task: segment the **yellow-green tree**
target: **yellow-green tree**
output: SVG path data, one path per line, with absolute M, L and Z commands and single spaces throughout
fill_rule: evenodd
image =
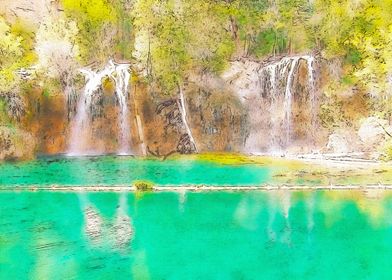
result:
M 107 57 L 113 54 L 115 47 L 118 25 L 118 18 L 117 11 L 111 2 L 106 0 L 61 0 L 62 5 L 66 15 L 75 21 L 79 30 L 78 39 L 78 43 L 80 50 L 80 58 L 83 63 L 88 63 L 97 60 L 107 60 Z
M 19 94 L 20 90 L 21 78 L 17 72 L 22 67 L 26 66 L 26 61 L 22 58 L 25 52 L 22 45 L 23 38 L 12 33 L 11 26 L 7 23 L 3 17 L 0 17 L 0 98 L 5 104 L 9 116 L 13 118 L 19 119 L 24 111 L 24 103 Z

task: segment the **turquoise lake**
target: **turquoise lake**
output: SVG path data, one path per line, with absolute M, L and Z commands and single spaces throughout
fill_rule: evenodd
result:
M 122 157 L 110 156 L 100 156 L 98 157 L 83 157 L 79 158 L 69 157 L 46 157 L 32 161 L 0 164 L 0 186 L 33 185 L 43 186 L 52 184 L 69 186 L 74 185 L 104 185 L 108 186 L 115 185 L 129 185 L 136 180 L 148 180 L 162 186 L 167 185 L 203 184 L 210 185 L 256 185 L 271 182 L 271 169 L 265 166 L 256 164 L 244 164 L 240 165 L 230 164 L 222 164 L 210 161 L 184 158 L 161 160 L 153 158 Z
M 339 191 L 291 192 L 191 192 L 179 193 L 171 192 L 138 194 L 132 193 L 54 193 L 42 191 L 38 192 L 0 192 L 0 279 L 385 279 L 392 274 L 392 198 L 389 192 L 369 194 Z

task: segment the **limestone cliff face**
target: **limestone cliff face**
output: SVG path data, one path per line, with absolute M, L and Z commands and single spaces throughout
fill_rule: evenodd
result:
M 0 160 L 30 159 L 34 157 L 35 153 L 36 145 L 36 141 L 34 137 L 29 133 L 21 129 L 0 126 Z
M 187 113 L 186 118 L 199 152 L 218 151 L 255 153 L 260 152 L 272 152 L 276 148 L 295 153 L 307 153 L 312 151 L 335 152 L 335 148 L 328 144 L 329 136 L 342 130 L 353 135 L 345 135 L 345 139 L 355 139 L 355 146 L 344 150 L 355 151 L 370 150 L 357 134 L 362 119 L 369 116 L 363 100 L 359 94 L 338 97 L 329 97 L 323 92 L 325 86 L 332 78 L 325 61 L 313 66 L 315 71 L 314 85 L 310 84 L 309 63 L 306 59 L 299 59 L 296 63 L 288 62 L 274 72 L 265 72 L 266 67 L 273 64 L 277 61 L 259 62 L 247 60 L 234 62 L 226 73 L 220 77 L 215 75 L 191 76 L 183 85 L 184 102 Z M 169 96 L 143 82 L 137 80 L 132 82 L 129 89 L 128 108 L 129 112 L 128 119 L 131 141 L 130 145 L 134 154 L 164 156 L 175 152 L 184 153 L 194 152 L 187 136 L 180 110 L 181 108 L 180 96 L 175 92 Z M 75 105 L 69 109 L 63 93 L 44 94 L 41 89 L 33 89 L 27 96 L 27 115 L 20 121 L 20 129 L 26 131 L 36 143 L 35 153 L 50 154 L 67 153 L 69 146 L 70 131 L 75 115 Z M 118 134 L 119 108 L 113 85 L 102 87 L 94 102 L 97 109 L 91 113 L 91 132 L 86 139 L 87 145 L 97 153 L 117 153 L 119 145 Z M 291 74 L 290 87 L 291 103 L 287 103 L 287 82 Z M 286 142 L 288 128 L 290 144 Z M 270 75 L 281 73 L 279 78 Z M 287 111 L 291 115 L 287 121 Z M 290 75 L 290 66 L 294 67 Z M 80 87 L 77 92 L 83 92 Z M 27 154 L 31 153 L 28 147 Z
M 193 82 L 189 82 L 184 87 L 184 94 L 188 121 L 198 147 L 199 152 L 214 151 L 239 151 L 243 145 L 247 134 L 247 112 L 234 94 L 224 88 L 199 85 Z M 189 152 L 183 139 L 184 133 L 182 121 L 179 115 L 179 99 L 175 94 L 171 96 L 165 96 L 142 83 L 136 83 L 130 86 L 129 111 L 129 121 L 132 140 L 131 146 L 133 153 L 141 155 L 152 154 L 161 156 L 176 152 L 184 153 Z M 75 113 L 73 107 L 69 114 L 64 95 L 60 93 L 48 95 L 38 89 L 32 91 L 28 96 L 28 113 L 21 123 L 21 127 L 31 133 L 37 140 L 37 153 L 48 154 L 66 153 L 69 146 L 70 127 Z M 102 94 L 97 103 L 100 109 L 91 115 L 91 136 L 85 141 L 97 153 L 115 153 L 118 148 L 118 102 L 112 88 L 102 89 Z
M 187 119 L 195 141 L 197 143 L 199 152 L 216 151 L 239 151 L 246 137 L 247 119 L 246 111 L 235 96 L 230 92 L 223 89 L 207 87 L 202 85 L 189 82 L 185 87 L 184 93 L 187 112 Z M 146 135 L 147 144 L 150 150 L 158 154 L 166 154 L 170 152 L 177 151 L 181 152 L 182 148 L 182 137 L 184 134 L 181 121 L 177 97 L 166 97 L 152 95 L 143 103 Z

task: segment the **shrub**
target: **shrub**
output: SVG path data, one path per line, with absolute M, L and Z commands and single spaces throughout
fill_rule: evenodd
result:
M 392 140 L 389 140 L 384 143 L 384 144 L 379 147 L 379 152 L 381 153 L 380 158 L 382 160 L 387 161 L 391 161 L 392 159 Z
M 148 181 L 135 181 L 134 183 L 133 181 L 133 186 L 135 187 L 137 191 L 152 191 L 154 186 L 154 184 L 152 182 Z

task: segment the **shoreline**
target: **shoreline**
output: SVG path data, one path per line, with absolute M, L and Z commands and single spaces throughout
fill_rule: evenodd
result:
M 54 185 L 48 186 L 20 186 L 0 187 L 0 192 L 36 192 L 40 191 L 53 192 L 138 192 L 142 193 L 165 192 L 215 192 L 220 191 L 237 192 L 260 191 L 324 191 L 328 190 L 333 191 L 347 191 L 351 190 L 360 191 L 385 190 L 392 190 L 392 185 L 384 185 L 381 184 L 377 185 L 323 185 L 309 186 L 295 185 L 291 186 L 287 185 L 240 186 L 201 186 L 197 185 L 177 186 L 156 186 L 150 191 L 139 191 L 134 187 L 117 185 L 115 186 L 58 186 Z

